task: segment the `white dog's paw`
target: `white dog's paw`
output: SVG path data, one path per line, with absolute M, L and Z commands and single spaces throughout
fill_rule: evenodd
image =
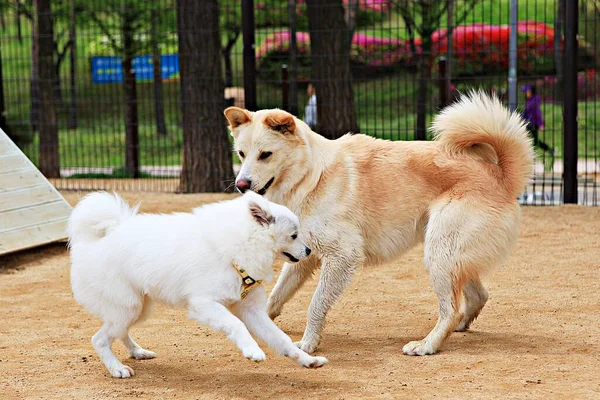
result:
M 424 340 L 419 341 L 414 341 L 410 342 L 403 347 L 403 351 L 405 355 L 419 356 L 428 355 L 436 353 L 436 351 Z
M 307 353 L 310 354 L 314 353 L 316 351 L 318 344 L 318 342 L 311 342 L 300 340 L 302 341 L 299 341 L 294 343 L 298 348 Z
M 113 377 L 118 378 L 129 378 L 135 375 L 134 371 L 131 367 L 124 365 L 118 365 L 110 369 L 110 372 Z
M 257 348 L 250 348 L 244 349 L 242 350 L 244 357 L 252 361 L 259 362 L 263 361 L 267 358 L 265 354 L 260 348 L 256 347 Z
M 301 363 L 301 365 L 307 368 L 317 368 L 321 367 L 329 361 L 324 357 L 314 356 L 316 357 L 307 356 L 302 359 L 300 363 Z
M 152 359 L 156 357 L 156 353 L 151 351 L 140 348 L 141 349 L 137 349 L 131 354 L 132 358 L 136 359 L 137 360 Z

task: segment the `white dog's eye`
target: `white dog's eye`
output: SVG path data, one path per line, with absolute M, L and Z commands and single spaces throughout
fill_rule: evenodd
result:
M 293 240 L 297 239 L 297 233 L 293 233 L 295 234 L 291 235 L 291 237 Z
M 240 158 L 244 158 L 245 156 L 244 152 L 240 151 L 239 150 L 238 154 Z

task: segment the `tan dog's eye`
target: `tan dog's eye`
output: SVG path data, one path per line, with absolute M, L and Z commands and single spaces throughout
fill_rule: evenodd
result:
M 262 152 L 259 157 L 259 160 L 265 160 L 269 158 L 272 154 L 272 152 L 266 151 L 267 152 Z

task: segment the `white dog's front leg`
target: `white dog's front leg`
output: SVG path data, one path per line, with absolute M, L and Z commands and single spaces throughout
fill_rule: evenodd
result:
M 317 368 L 327 363 L 327 359 L 323 357 L 315 357 L 311 356 L 295 346 L 290 337 L 283 332 L 269 317 L 264 308 L 266 297 L 264 288 L 257 288 L 247 298 L 240 302 L 233 308 L 233 312 L 243 321 L 251 332 L 270 347 L 280 354 L 292 359 L 302 366 L 309 368 Z
M 299 348 L 308 353 L 313 353 L 320 342 L 321 336 L 325 321 L 326 316 L 331 307 L 341 295 L 350 282 L 357 267 L 363 261 L 363 257 L 359 253 L 358 247 L 355 246 L 353 254 L 348 255 L 338 254 L 323 259 L 320 279 L 310 304 L 307 314 L 307 325 L 302 340 L 296 344 Z
M 245 357 L 253 361 L 262 361 L 266 359 L 266 356 L 252 337 L 243 322 L 234 315 L 224 306 L 216 301 L 203 299 L 193 299 L 190 303 L 189 316 L 202 324 L 206 325 L 217 331 L 225 333 L 228 337 L 242 352 Z

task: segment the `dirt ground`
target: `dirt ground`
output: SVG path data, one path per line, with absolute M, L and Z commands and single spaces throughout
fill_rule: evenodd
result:
M 158 307 L 148 322 L 131 330 L 139 344 L 158 353 L 156 360 L 124 361 L 135 369 L 136 377 L 126 380 L 111 379 L 91 347 L 90 338 L 101 324 L 73 301 L 69 285 L 69 260 L 64 245 L 55 245 L 0 259 L 0 399 L 11 399 L 200 398 L 204 399 L 295 398 L 353 399 L 358 398 L 442 398 L 446 399 L 535 398 L 599 399 L 600 395 L 600 208 L 567 207 L 525 208 L 520 242 L 510 261 L 489 278 L 490 300 L 470 332 L 453 334 L 439 354 L 425 357 L 405 357 L 400 349 L 408 341 L 424 337 L 436 321 L 436 300 L 422 262 L 422 246 L 414 249 L 397 261 L 383 266 L 363 268 L 328 317 L 328 324 L 318 354 L 328 357 L 331 362 L 319 370 L 305 370 L 267 349 L 267 360 L 257 365 L 246 360 L 227 339 L 187 319 L 185 310 Z M 131 201 L 143 200 L 142 211 L 187 210 L 200 202 L 217 200 L 219 196 L 194 195 L 124 194 Z M 305 321 L 305 313 L 317 279 L 306 285 L 287 306 L 277 322 L 295 341 L 301 337 Z M 126 359 L 126 351 L 119 343 L 114 345 L 119 358 Z M 66 191 L 66 198 L 74 204 L 82 195 Z

